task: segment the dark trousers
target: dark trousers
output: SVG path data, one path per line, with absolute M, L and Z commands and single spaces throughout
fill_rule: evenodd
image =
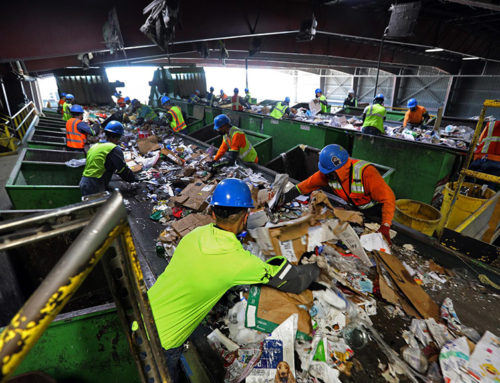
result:
M 172 383 L 179 383 L 179 375 L 181 366 L 180 365 L 180 360 L 182 355 L 183 349 L 183 344 L 181 346 L 164 351 L 167 367 Z
M 103 177 L 99 178 L 89 177 L 82 176 L 82 177 L 79 184 L 82 196 L 84 196 L 103 192 L 106 190 L 106 186 Z
M 372 126 L 366 126 L 362 128 L 362 133 L 374 135 L 380 135 L 384 134 L 377 128 Z
M 478 159 L 471 162 L 469 169 L 472 170 L 497 176 L 500 176 L 500 162 L 486 159 L 487 158 L 481 158 L 483 159 Z M 487 182 L 488 186 L 492 189 L 496 191 L 499 189 L 500 185 L 491 182 Z M 475 181 L 479 183 L 484 183 L 484 181 L 479 180 Z

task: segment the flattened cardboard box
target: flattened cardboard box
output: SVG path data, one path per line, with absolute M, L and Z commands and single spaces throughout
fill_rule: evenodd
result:
M 183 190 L 179 196 L 172 197 L 171 200 L 182 205 L 183 206 L 190 209 L 200 211 L 207 206 L 206 199 L 211 195 L 215 185 L 207 184 L 206 184 L 198 180 L 190 184 Z
M 155 136 L 150 136 L 146 138 L 137 139 L 137 143 L 139 151 L 142 155 L 146 154 L 152 151 L 160 149 L 160 147 L 158 143 L 158 138 Z
M 183 237 L 196 228 L 200 226 L 203 226 L 214 222 L 210 216 L 203 214 L 198 213 L 194 213 L 187 216 L 173 223 L 172 227 L 179 236 Z

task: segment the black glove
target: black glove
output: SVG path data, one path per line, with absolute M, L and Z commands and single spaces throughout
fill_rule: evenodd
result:
M 296 187 L 291 188 L 288 192 L 281 196 L 280 205 L 282 205 L 288 203 L 292 201 L 301 194 Z
M 320 273 L 320 269 L 316 264 L 296 265 L 291 264 L 283 257 L 280 256 L 271 258 L 267 262 L 268 264 L 277 266 L 281 264 L 281 267 L 274 277 L 272 277 L 267 284 L 281 291 L 299 294 L 309 287 L 309 285 L 319 277 Z

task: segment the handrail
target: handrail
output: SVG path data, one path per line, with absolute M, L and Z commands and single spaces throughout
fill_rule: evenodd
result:
M 18 118 L 16 117 L 31 105 L 34 107 L 34 105 L 33 101 L 31 101 L 27 104 L 24 104 L 26 105 L 22 108 L 15 114 L 10 118 L 13 119 Z
M 143 280 L 127 220 L 127 212 L 120 194 L 115 192 L 81 232 L 40 285 L 0 334 L 0 382 L 5 382 L 20 364 L 53 320 L 62 309 L 110 247 L 114 246 L 123 261 L 128 264 L 134 280 L 131 285 L 135 290 L 139 290 L 135 295 L 141 302 L 129 302 L 133 305 L 141 304 L 143 319 L 139 318 L 135 320 L 141 321 L 142 339 L 147 339 L 146 333 L 152 338 L 149 348 L 154 368 L 149 369 L 139 368 L 139 373 L 154 377 L 158 382 L 170 382 L 157 332 L 147 298 Z M 29 222 L 42 219 L 44 214 L 25 220 Z M 132 340 L 130 330 L 124 329 L 132 347 Z M 32 238 L 19 244 L 23 245 L 41 238 Z M 24 219 L 20 218 L 14 226 L 22 224 Z M 54 212 L 50 212 L 46 217 L 54 217 Z M 136 362 L 140 365 L 140 360 L 136 357 Z M 55 214 L 64 213 L 63 209 Z M 142 381 L 148 381 L 144 375 Z

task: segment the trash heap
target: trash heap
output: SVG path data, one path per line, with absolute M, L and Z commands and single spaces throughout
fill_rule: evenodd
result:
M 285 174 L 278 174 L 273 181 L 247 167 L 238 165 L 215 169 L 206 164 L 213 156 L 215 148 L 206 149 L 185 142 L 177 136 L 155 134 L 142 128 L 142 138 L 128 128 L 123 141 L 125 157 L 129 166 L 138 174 L 142 187 L 134 199 L 152 204 L 150 219 L 164 226 L 156 244 L 157 254 L 169 261 L 181 239 L 195 228 L 212 222 L 208 201 L 217 183 L 224 178 L 235 177 L 244 180 L 251 189 L 255 207 L 250 213 L 246 233 L 239 238 L 246 249 L 263 260 L 280 254 L 295 264 L 316 263 L 321 270 L 320 278 L 300 295 L 284 292 L 262 285 L 243 286 L 230 290 L 206 318 L 204 324 L 212 330 L 207 340 L 219 357 L 225 369 L 225 382 L 400 382 L 498 382 L 500 378 L 500 339 L 488 331 L 481 335 L 460 321 L 449 298 L 437 304 L 428 293 L 440 288 L 455 277 L 454 273 L 431 261 L 424 261 L 411 245 L 389 246 L 378 231 L 378 224 L 364 221 L 360 212 L 334 207 L 322 190 L 300 197 L 281 207 L 279 197 L 293 186 Z

